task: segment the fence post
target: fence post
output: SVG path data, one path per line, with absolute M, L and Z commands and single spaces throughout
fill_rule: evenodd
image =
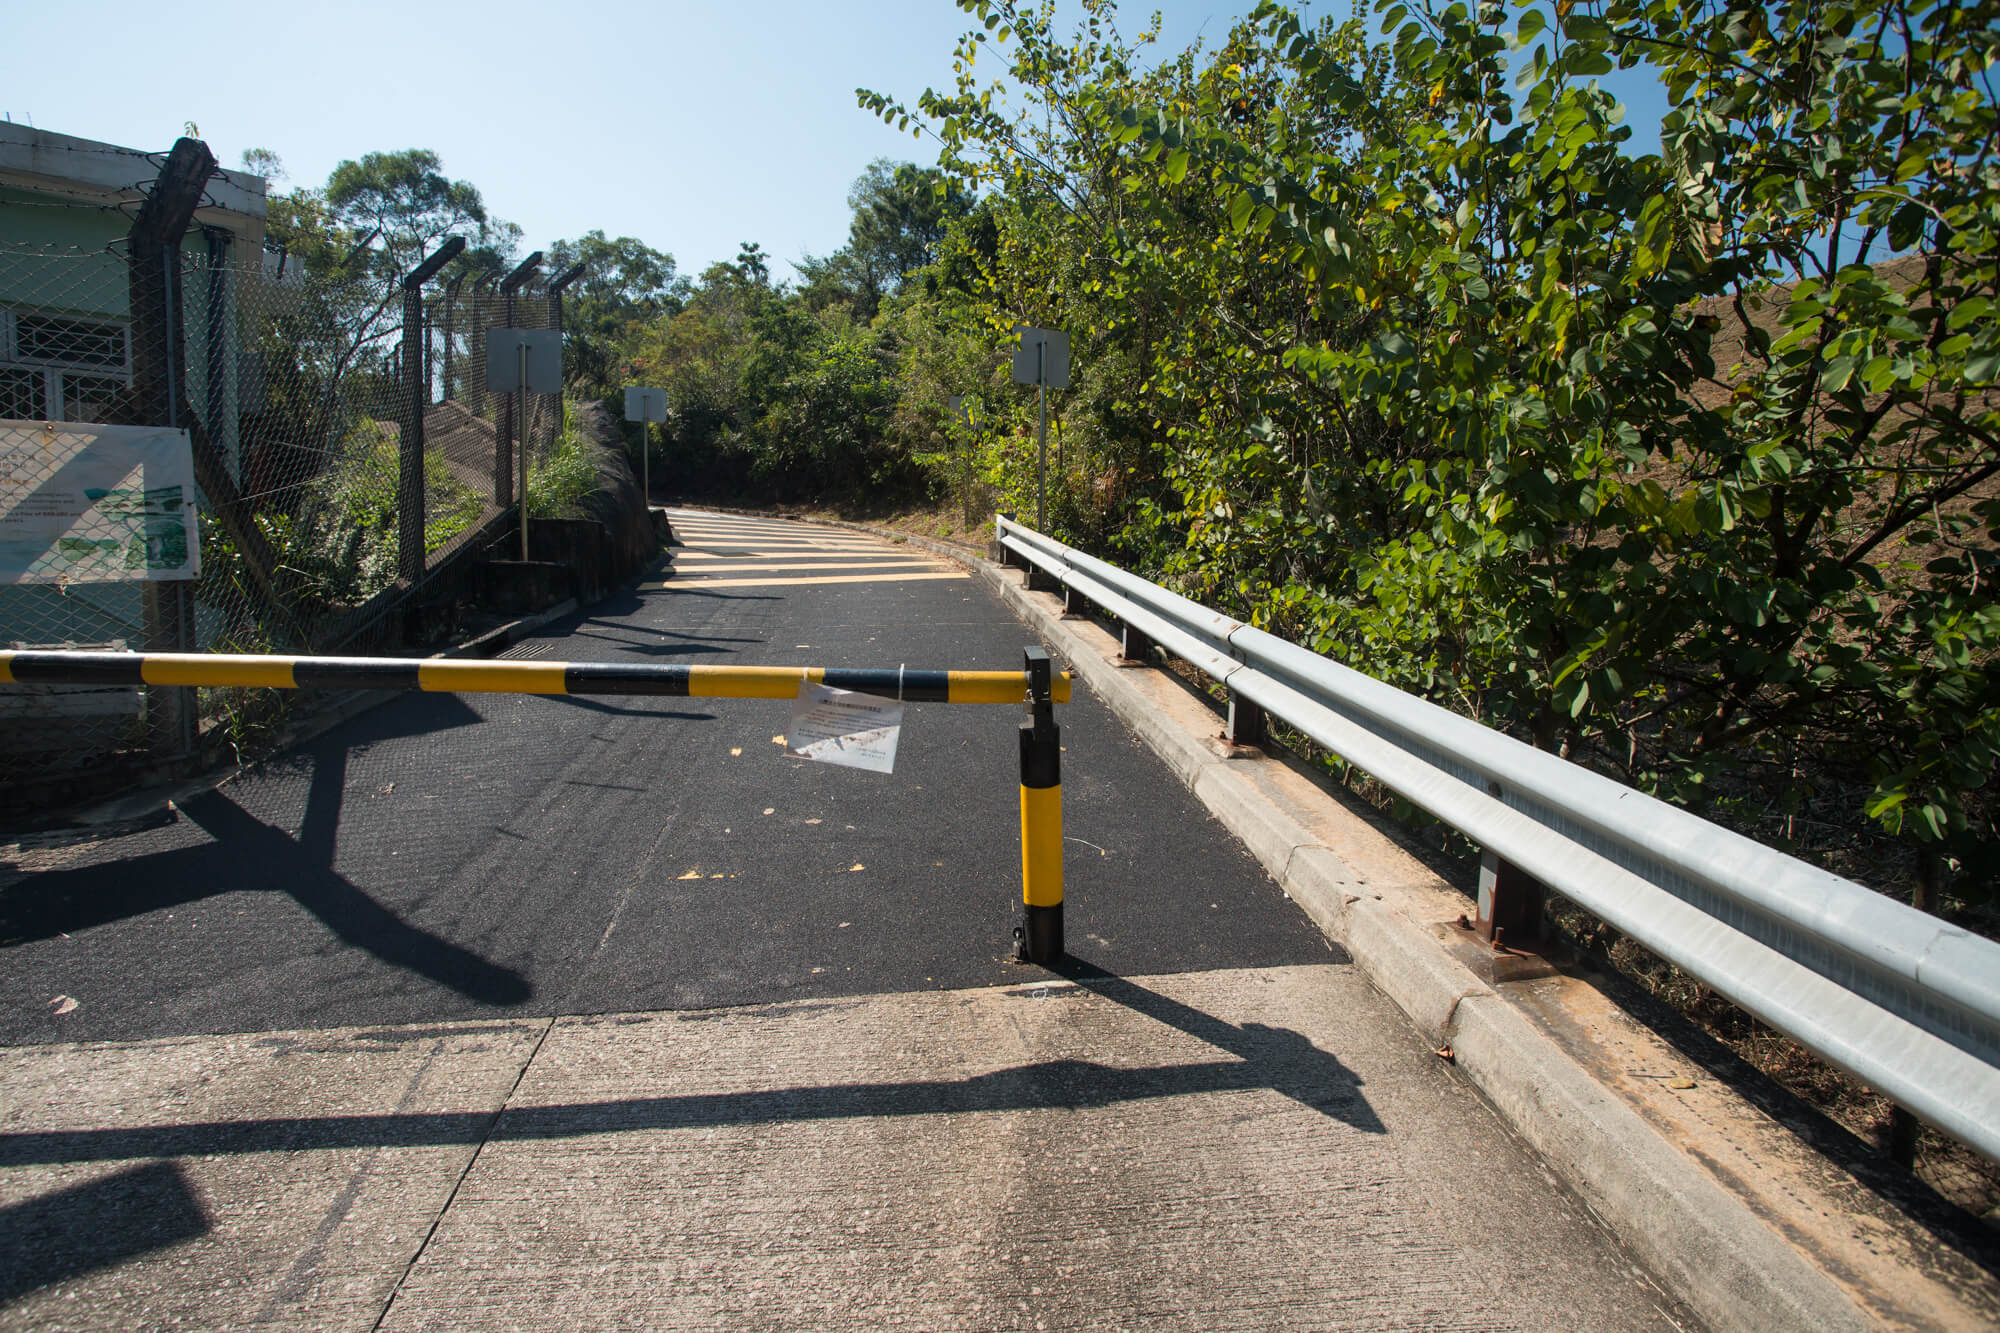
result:
M 443 373 L 441 381 L 441 399 L 446 402 L 453 401 L 457 397 L 454 384 L 455 318 L 457 296 L 465 275 L 461 273 L 452 278 L 447 285 L 444 298 L 443 360 Z
M 503 508 L 514 502 L 516 487 L 513 450 L 517 440 L 520 448 L 520 475 L 518 482 L 525 534 L 526 493 L 528 465 L 526 408 L 528 396 L 524 385 L 518 390 L 506 395 L 506 426 L 499 434 L 495 473 L 496 484 L 495 503 Z M 505 328 L 516 328 L 516 296 L 520 288 L 540 265 L 544 253 L 538 250 L 532 253 L 511 271 L 499 284 L 504 300 Z
M 185 397 L 185 339 L 180 336 L 180 246 L 206 183 L 218 165 L 204 143 L 190 138 L 179 139 L 135 217 L 128 244 L 133 379 L 132 406 L 140 424 L 182 427 L 181 410 Z M 144 638 L 147 651 L 187 651 L 192 645 L 189 589 L 184 581 L 146 581 L 141 593 Z M 198 710 L 192 688 L 168 687 L 147 689 L 146 720 L 149 746 L 163 759 L 192 752 Z M 209 479 L 201 474 L 202 449 L 196 448 L 197 475 L 205 485 Z
M 429 403 L 429 383 L 422 287 L 426 282 L 466 247 L 463 238 L 452 237 L 403 279 L 402 369 L 405 402 L 399 442 L 398 532 L 399 576 L 413 585 L 422 580 L 425 570 L 425 533 L 424 416 Z
M 210 515 L 234 543 L 262 600 L 277 619 L 288 618 L 276 581 L 277 556 L 252 519 L 221 449 L 220 422 L 213 432 L 186 406 L 186 339 L 182 335 L 181 244 L 217 162 L 203 142 L 185 137 L 178 140 L 134 219 L 128 239 L 128 308 L 130 313 L 133 381 L 122 417 L 128 424 L 161 425 L 188 430 L 195 476 Z M 148 582 L 143 594 L 148 643 L 193 646 L 191 589 L 181 582 Z M 196 720 L 191 691 L 177 689 L 149 697 L 149 708 L 158 703 L 169 730 L 152 729 L 155 746 L 191 748 Z M 171 716 L 178 707 L 186 716 Z
M 563 335 L 563 293 L 566 287 L 583 274 L 586 266 L 584 261 L 578 260 L 551 279 L 548 286 L 548 294 L 550 327 L 557 335 L 560 347 L 566 345 Z M 566 403 L 559 387 L 553 406 L 551 430 L 546 443 L 551 448 L 557 443 L 566 424 Z
M 1020 726 L 1020 764 L 1023 894 L 1025 919 L 1019 932 L 1021 960 L 1045 966 L 1053 965 L 1063 957 L 1063 845 L 1060 770 L 1060 730 L 1053 715 L 1051 659 L 1045 647 L 1029 646 L 1024 651 L 1031 719 Z

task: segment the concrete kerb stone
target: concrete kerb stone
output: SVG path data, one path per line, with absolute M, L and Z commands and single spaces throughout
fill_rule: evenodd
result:
M 1504 1118 L 1585 1200 L 1663 1284 L 1684 1298 L 1715 1328 L 1859 1330 L 1881 1326 L 1767 1223 L 1719 1187 L 1621 1100 L 1566 1060 L 1550 1063 L 1551 1042 L 1503 998 L 1489 989 L 1461 998 L 1446 1035 L 1456 1061 Z
M 1779 1233 L 1599 1083 L 1585 1068 L 1447 951 L 1429 924 L 1408 914 L 1396 899 L 1424 905 L 1450 886 L 1363 883 L 1338 855 L 1227 769 L 1230 764 L 1144 699 L 1123 668 L 1114 666 L 1083 637 L 1100 631 L 1086 622 L 1062 621 L 1060 596 L 1032 593 L 988 560 L 949 544 L 860 524 L 830 524 L 904 540 L 959 562 L 982 578 L 1207 805 L 1260 858 L 1282 887 L 1479 1089 L 1507 1124 L 1520 1133 L 1678 1297 L 1716 1328 L 1865 1328 L 1873 1325 L 1848 1292 L 1810 1262 Z M 1329 816 L 1360 822 L 1328 798 Z

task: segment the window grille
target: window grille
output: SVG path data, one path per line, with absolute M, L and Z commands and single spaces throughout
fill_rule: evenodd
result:
M 130 326 L 122 321 L 0 309 L 0 417 L 69 421 L 103 420 L 115 403 L 117 394 L 130 384 Z
M 12 361 L 53 366 L 109 369 L 121 372 L 128 370 L 128 329 L 122 323 L 14 312 Z
M 0 417 L 15 419 L 40 419 L 46 416 L 42 409 L 45 405 L 44 378 L 40 372 L 10 367 L 0 367 Z

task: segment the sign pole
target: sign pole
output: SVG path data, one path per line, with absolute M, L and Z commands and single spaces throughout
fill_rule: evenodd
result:
M 1038 448 L 1037 473 L 1038 492 L 1037 497 L 1037 530 L 1043 532 L 1048 531 L 1045 517 L 1046 473 L 1046 382 L 1045 365 L 1046 343 L 1037 343 Z

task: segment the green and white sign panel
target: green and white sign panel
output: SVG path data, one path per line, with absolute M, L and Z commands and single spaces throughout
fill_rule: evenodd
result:
M 196 486 L 188 432 L 169 428 L 59 423 L 0 419 L 0 584 L 136 582 L 195 579 L 200 573 Z

